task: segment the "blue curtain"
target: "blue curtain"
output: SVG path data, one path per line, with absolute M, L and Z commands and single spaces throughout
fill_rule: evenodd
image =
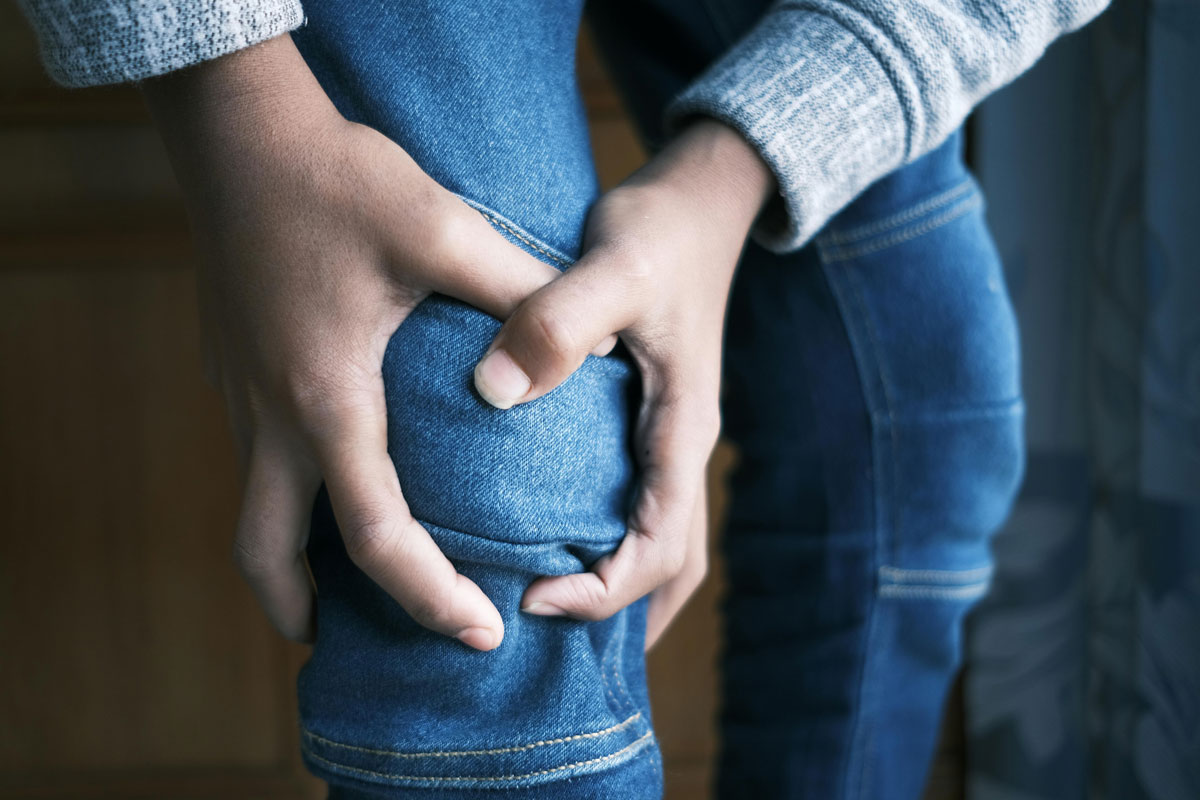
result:
M 1198 800 L 1200 788 L 1200 2 L 1117 2 L 1095 24 L 1057 44 L 1032 72 L 988 102 L 974 119 L 974 156 L 1022 325 L 1029 451 L 1026 482 L 1010 521 L 995 543 L 997 571 L 992 591 L 970 621 L 966 678 L 968 796 L 973 800 Z

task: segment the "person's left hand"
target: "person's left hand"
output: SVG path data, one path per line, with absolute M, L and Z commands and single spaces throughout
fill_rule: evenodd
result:
M 709 119 L 692 123 L 652 161 L 597 202 L 589 217 L 582 258 L 568 271 L 526 299 L 509 318 L 474 372 L 477 390 L 498 409 L 533 400 L 557 387 L 615 332 L 624 341 L 641 372 L 643 393 L 635 437 L 640 473 L 639 493 L 619 550 L 596 563 L 590 572 L 538 579 L 527 589 L 521 607 L 528 613 L 594 620 L 608 617 L 653 590 L 646 646 L 652 645 L 706 573 L 705 469 L 720 428 L 718 400 L 723 322 L 732 277 L 748 231 L 775 184 L 772 175 L 755 150 L 731 128 Z

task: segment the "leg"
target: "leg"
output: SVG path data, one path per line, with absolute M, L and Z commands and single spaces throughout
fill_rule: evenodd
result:
M 1019 478 L 1022 458 L 1015 330 L 998 262 L 982 220 L 979 194 L 963 168 L 956 136 L 941 149 L 874 186 L 825 230 L 816 244 L 790 257 L 776 257 L 752 246 L 743 261 L 732 299 L 726 354 L 726 430 L 741 451 L 725 543 L 730 575 L 724 681 L 725 700 L 720 788 L 722 797 L 918 798 L 937 732 L 942 699 L 959 662 L 961 617 L 986 588 L 990 567 L 987 539 L 1004 517 Z
M 644 601 L 600 624 L 522 615 L 517 608 L 524 589 L 536 576 L 580 571 L 619 544 L 634 471 L 627 441 L 635 370 L 626 357 L 590 358 L 575 376 L 543 399 L 506 411 L 494 410 L 473 393 L 471 372 L 500 323 L 462 304 L 436 296 L 422 303 L 394 334 L 384 359 L 389 449 L 412 511 L 462 573 L 476 581 L 501 610 L 507 633 L 499 649 L 483 654 L 421 628 L 349 561 L 325 497 L 318 498 L 308 554 L 318 591 L 318 640 L 298 682 L 305 763 L 343 798 L 500 796 L 514 798 L 659 797 L 661 768 L 650 720 L 643 664 Z M 435 178 L 476 207 L 517 246 L 559 268 L 566 268 L 580 245 L 584 217 L 597 189 L 573 68 L 579 5 L 522 0 L 504 4 L 415 0 L 367 9 L 347 0 L 314 0 L 304 5 L 310 21 L 296 42 L 340 111 L 393 137 Z

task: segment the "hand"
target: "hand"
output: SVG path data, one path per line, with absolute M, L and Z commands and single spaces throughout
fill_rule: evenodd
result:
M 582 258 L 571 269 L 523 302 L 506 322 L 474 373 L 479 394 L 500 409 L 532 400 L 560 385 L 605 338 L 616 332 L 625 343 L 641 371 L 643 394 L 635 435 L 640 474 L 639 492 L 621 546 L 586 573 L 538 579 L 527 589 L 522 606 L 525 612 L 601 620 L 657 588 L 651 604 L 650 638 L 654 639 L 704 577 L 705 569 L 704 470 L 720 429 L 718 399 L 723 321 L 732 276 L 751 224 L 774 188 L 772 174 L 758 155 L 735 131 L 713 120 L 695 121 L 655 159 L 597 202 L 589 217 Z
M 483 218 L 426 175 L 401 148 L 381 134 L 341 118 L 286 35 L 194 68 L 145 83 L 143 88 L 185 193 L 201 258 L 197 276 L 211 380 L 222 389 L 235 432 L 245 479 L 234 557 L 274 625 L 290 639 L 314 638 L 314 594 L 303 554 L 316 491 L 324 480 L 350 558 L 422 624 L 484 651 L 495 647 L 504 635 L 497 609 L 473 582 L 459 574 L 408 510 L 388 451 L 381 365 L 388 340 L 409 312 L 433 291 L 453 296 L 502 319 L 525 297 L 559 274 L 504 240 Z

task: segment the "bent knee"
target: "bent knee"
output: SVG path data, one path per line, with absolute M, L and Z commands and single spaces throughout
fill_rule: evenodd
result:
M 1023 403 L 1019 397 L 996 403 L 910 414 L 893 419 L 890 440 L 893 484 L 891 518 L 893 535 L 892 562 L 896 567 L 944 567 L 974 569 L 990 563 L 988 548 L 990 537 L 1006 519 L 1018 491 L 1024 469 Z

